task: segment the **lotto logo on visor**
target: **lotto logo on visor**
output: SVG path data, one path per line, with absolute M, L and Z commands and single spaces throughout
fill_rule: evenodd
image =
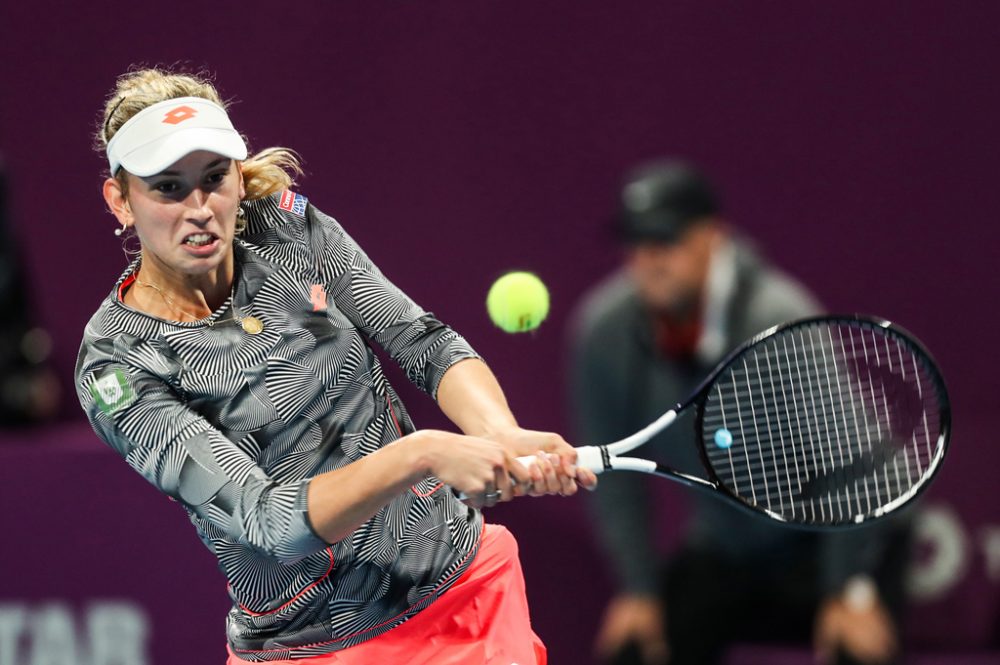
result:
M 197 111 L 189 106 L 183 105 L 168 112 L 165 116 L 162 122 L 167 124 L 171 124 L 175 125 L 192 118 L 197 115 Z

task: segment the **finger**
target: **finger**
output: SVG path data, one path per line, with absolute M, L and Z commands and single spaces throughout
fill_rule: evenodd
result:
M 578 468 L 576 482 L 589 491 L 593 491 L 597 488 L 598 480 L 596 475 L 591 470 L 583 468 Z
M 552 471 L 551 464 L 547 454 L 542 450 L 535 454 L 536 462 L 532 465 L 533 469 L 533 485 L 530 492 L 531 495 L 536 497 L 546 495 L 551 491 L 548 489 L 549 479 L 554 475 Z
M 575 459 L 576 455 L 574 451 L 572 455 L 566 454 L 560 454 L 559 459 L 560 467 L 564 476 L 571 479 L 576 479 L 578 471 L 575 465 Z
M 546 495 L 546 468 L 550 466 L 547 457 L 543 452 L 539 451 L 536 455 L 533 456 L 533 461 L 529 466 L 531 478 L 531 484 L 527 491 L 530 496 L 538 497 Z
M 533 484 L 533 474 L 530 468 L 524 464 L 517 458 L 510 456 L 506 465 L 507 472 L 514 483 L 516 483 L 515 491 L 520 491 L 521 494 L 526 493 Z
M 563 496 L 573 496 L 577 491 L 577 485 L 574 477 L 568 475 L 564 472 L 558 474 L 558 479 L 560 483 L 560 488 L 559 493 Z
M 547 459 L 547 465 L 544 471 L 545 491 L 548 494 L 554 494 L 560 492 L 561 488 L 561 483 L 558 476 L 556 464 L 560 461 L 556 455 L 542 453 Z
M 484 507 L 491 507 L 495 505 L 500 498 L 500 493 L 498 492 L 495 484 L 491 482 L 486 484 L 486 487 L 482 495 L 483 499 L 482 499 Z
M 543 466 L 545 462 L 542 455 L 534 455 L 531 462 L 528 466 L 530 474 L 530 485 L 527 489 L 528 494 L 532 496 L 540 496 L 544 493 L 542 489 L 544 482 L 544 473 Z
M 501 468 L 495 471 L 496 488 L 500 495 L 498 501 L 503 502 L 509 501 L 514 498 L 514 486 L 509 475 L 505 469 Z
M 562 472 L 561 459 L 558 455 L 539 450 L 534 457 L 536 463 L 531 465 L 532 475 L 532 486 L 529 492 L 532 496 L 540 496 L 561 493 L 563 488 L 560 476 Z
M 561 476 L 560 481 L 562 485 L 559 491 L 559 496 L 568 497 L 575 495 L 578 491 L 578 487 L 573 479 L 567 479 Z

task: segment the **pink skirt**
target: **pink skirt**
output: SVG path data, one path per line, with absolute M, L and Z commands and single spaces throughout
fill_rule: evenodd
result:
M 523 576 L 517 554 L 517 542 L 504 526 L 484 524 L 480 548 L 473 563 L 460 579 L 438 599 L 411 619 L 380 636 L 346 649 L 304 659 L 269 661 L 272 665 L 367 665 L 374 663 L 406 663 L 410 665 L 546 665 L 545 646 L 531 628 Z M 227 665 L 251 665 L 235 656 L 230 648 Z

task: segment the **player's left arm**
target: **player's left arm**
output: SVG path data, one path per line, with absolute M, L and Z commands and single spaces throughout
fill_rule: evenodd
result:
M 324 306 L 333 305 L 344 318 L 367 338 L 387 352 L 415 386 L 435 399 L 441 377 L 450 366 L 466 358 L 478 358 L 478 354 L 461 335 L 421 307 L 389 279 L 337 221 L 310 204 L 303 214 L 310 238 L 321 237 L 320 241 L 309 240 L 313 252 L 317 253 L 318 268 L 325 287 L 322 295 Z
M 570 495 L 576 492 L 576 482 L 587 488 L 596 487 L 597 477 L 589 470 L 575 468 L 576 451 L 560 434 L 523 429 L 519 426 L 509 407 L 503 392 L 495 376 L 486 364 L 477 358 L 461 360 L 446 371 L 438 386 L 437 401 L 444 414 L 465 433 L 498 442 L 516 456 L 535 455 L 539 462 L 530 467 L 535 481 L 531 494 L 556 493 Z
M 547 457 L 540 457 L 533 472 L 537 481 L 529 492 L 533 494 L 557 493 L 572 494 L 576 489 L 575 450 L 557 434 L 524 430 L 517 425 L 494 375 L 462 336 L 424 310 L 388 279 L 337 221 L 314 208 L 325 238 L 322 260 L 329 282 L 327 290 L 338 308 L 355 326 L 389 353 L 416 386 L 433 397 L 447 416 L 465 433 L 495 440 L 516 456 L 533 455 L 541 451 L 558 455 L 555 467 Z M 596 477 L 586 472 L 581 480 L 586 487 L 596 484 Z

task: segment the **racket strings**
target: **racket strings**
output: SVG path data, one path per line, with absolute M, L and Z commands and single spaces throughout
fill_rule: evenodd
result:
M 716 476 L 729 490 L 747 502 L 794 521 L 827 524 L 855 522 L 876 515 L 915 492 L 942 455 L 939 382 L 919 352 L 906 339 L 876 325 L 856 322 L 816 322 L 780 331 L 740 355 L 718 376 L 704 406 L 702 429 L 708 460 Z

